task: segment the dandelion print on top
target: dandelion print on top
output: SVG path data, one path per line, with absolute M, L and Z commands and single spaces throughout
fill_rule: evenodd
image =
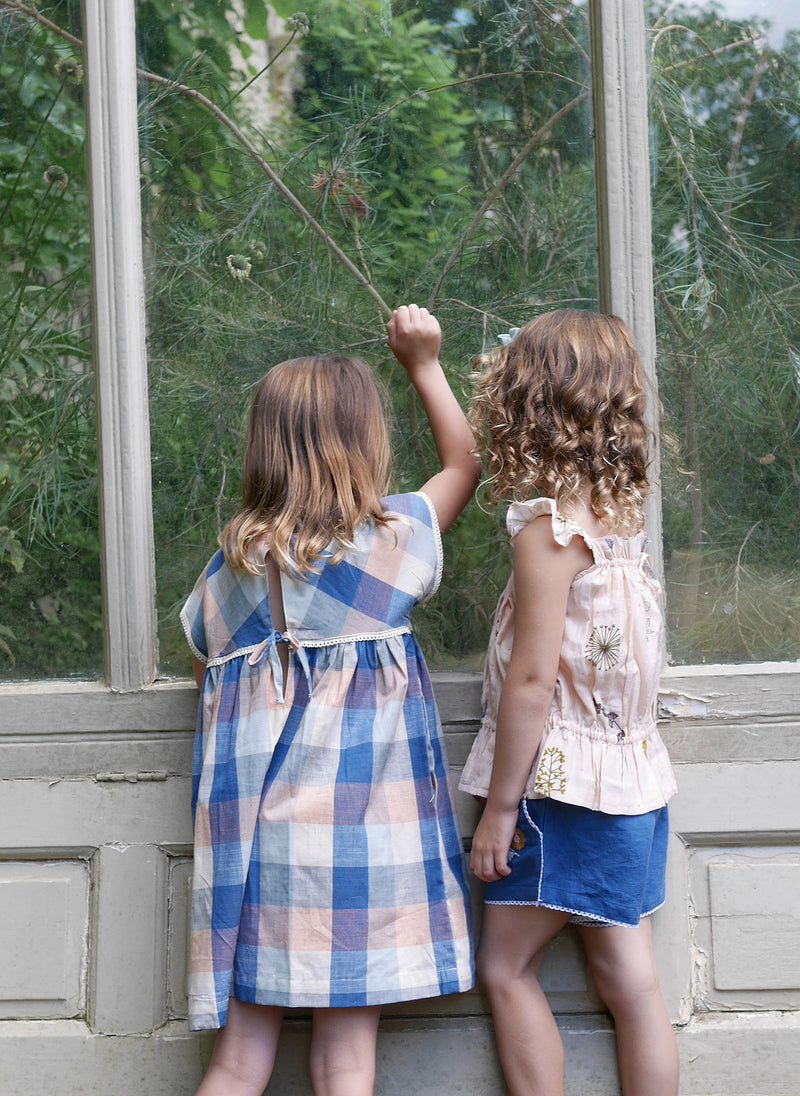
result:
M 621 640 L 621 632 L 616 626 L 597 626 L 593 630 L 586 646 L 586 658 L 598 669 L 608 669 L 614 666 L 619 660 Z

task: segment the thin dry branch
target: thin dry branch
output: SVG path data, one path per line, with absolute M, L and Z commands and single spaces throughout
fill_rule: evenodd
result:
M 678 70 L 697 64 L 701 59 L 713 58 L 717 59 L 726 54 L 753 44 L 753 38 L 743 38 L 719 47 L 711 48 L 697 32 L 688 27 L 678 24 L 674 24 L 663 28 L 653 37 L 651 53 L 654 57 L 657 41 L 664 32 L 675 30 L 682 30 L 693 35 L 701 44 L 706 52 L 705 58 L 697 57 L 690 57 L 663 67 L 660 71 L 663 76 Z
M 196 102 L 221 122 L 269 179 L 284 198 L 352 276 L 378 304 L 387 317 L 391 317 L 392 311 L 374 287 L 261 155 L 235 122 L 211 100 L 198 91 L 179 82 L 162 77 L 145 70 L 137 69 L 139 77 L 152 84 L 177 93 Z M 70 34 L 43 16 L 33 6 L 14 0 L 0 0 L 0 6 L 19 13 L 35 21 L 78 48 L 84 48 L 81 40 Z
M 80 49 L 83 45 L 82 41 L 48 19 L 36 10 L 32 5 L 24 4 L 15 0 L 0 0 L 0 6 L 4 7 L 11 11 L 15 11 L 32 19 L 66 41 Z
M 751 526 L 738 550 L 735 571 L 734 595 L 735 615 L 736 624 L 740 639 L 747 653 L 748 657 L 752 658 L 753 654 L 746 640 L 740 613 L 741 594 L 740 583 L 740 578 L 743 572 L 743 554 L 748 541 L 755 530 L 762 523 L 758 521 Z
M 730 183 L 733 184 L 741 155 L 745 128 L 762 77 L 768 66 L 771 55 L 771 48 L 767 45 L 762 51 L 756 64 L 750 84 L 742 102 L 742 106 L 737 118 L 737 124 L 726 172 Z M 730 195 L 726 201 L 723 213 L 723 218 L 729 218 L 732 210 L 732 199 Z
M 445 278 L 459 257 L 468 241 L 479 227 L 485 215 L 535 147 L 561 120 L 589 98 L 591 92 L 586 90 L 561 108 L 531 136 L 489 193 L 464 233 L 455 249 L 445 263 L 429 298 L 428 307 L 432 308 Z

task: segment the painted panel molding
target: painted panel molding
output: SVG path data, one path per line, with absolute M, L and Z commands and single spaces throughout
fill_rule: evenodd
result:
M 85 1008 L 85 977 L 90 867 L 84 860 L 52 862 L 0 862 L 0 1018 L 68 1018 L 81 1014 Z

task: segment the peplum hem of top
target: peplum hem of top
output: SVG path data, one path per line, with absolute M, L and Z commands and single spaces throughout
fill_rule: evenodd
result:
M 609 743 L 605 738 L 577 734 L 566 725 L 551 725 L 546 730 L 523 794 L 523 798 L 551 798 L 610 814 L 643 814 L 664 806 L 678 790 L 666 747 L 657 729 L 630 741 Z M 458 785 L 461 791 L 481 797 L 486 797 L 493 761 L 496 735 L 493 728 L 484 723 L 475 741 Z

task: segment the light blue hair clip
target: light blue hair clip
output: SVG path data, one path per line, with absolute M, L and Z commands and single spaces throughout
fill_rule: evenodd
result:
M 514 327 L 509 330 L 509 332 L 498 335 L 499 342 L 504 346 L 509 344 L 520 331 L 520 327 Z

